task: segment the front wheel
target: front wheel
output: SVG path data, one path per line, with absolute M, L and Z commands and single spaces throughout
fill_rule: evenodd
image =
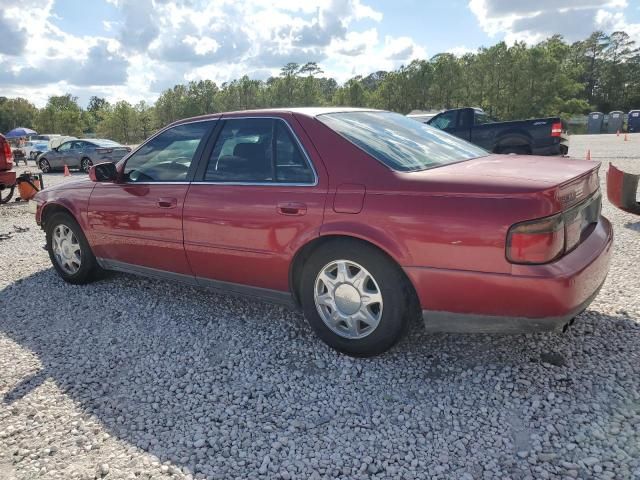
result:
M 47 249 L 52 263 L 57 272 L 66 282 L 74 284 L 86 284 L 93 280 L 95 275 L 100 269 L 82 230 L 73 217 L 66 213 L 58 213 L 46 222 L 46 237 Z
M 81 171 L 85 173 L 88 173 L 90 168 L 93 164 L 91 160 L 88 158 L 83 158 L 81 161 Z
M 43 173 L 47 173 L 51 171 L 51 167 L 47 159 L 41 159 L 38 163 L 38 165 L 40 169 Z
M 332 241 L 320 246 L 311 256 L 304 267 L 301 289 L 301 300 L 305 316 L 316 334 L 331 347 L 346 354 L 356 356 L 370 356 L 384 353 L 397 342 L 405 331 L 412 303 L 410 296 L 411 287 L 399 266 L 383 253 L 370 245 L 346 239 Z

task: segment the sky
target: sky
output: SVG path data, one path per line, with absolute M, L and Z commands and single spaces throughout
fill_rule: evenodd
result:
M 448 52 L 460 55 L 501 41 L 534 43 L 554 34 L 561 34 L 569 41 L 582 40 L 595 30 L 612 31 L 625 29 L 640 45 L 640 0 L 22 0 L 0 0 L 0 96 L 27 98 L 41 108 L 50 95 L 73 93 L 84 107 L 93 94 L 113 102 L 119 100 L 153 102 L 163 89 L 192 80 L 211 79 L 219 83 L 246 75 L 257 80 L 278 74 L 280 67 L 289 62 L 316 61 L 326 74 L 342 82 L 356 75 L 366 75 L 374 71 L 394 69 L 417 58 L 429 58 L 437 53 Z

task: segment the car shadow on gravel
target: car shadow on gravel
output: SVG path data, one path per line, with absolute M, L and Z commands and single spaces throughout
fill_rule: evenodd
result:
M 249 475 L 249 464 L 243 464 L 242 449 L 253 449 L 258 457 L 273 453 L 273 442 L 284 435 L 288 440 L 323 435 L 330 428 L 336 436 L 354 429 L 401 429 L 398 410 L 410 420 L 415 408 L 434 417 L 431 425 L 408 428 L 448 428 L 438 414 L 445 405 L 486 397 L 501 389 L 512 389 L 515 395 L 546 398 L 550 391 L 562 396 L 579 389 L 583 401 L 606 402 L 599 395 L 609 383 L 636 384 L 639 377 L 617 378 L 611 366 L 639 353 L 640 345 L 640 324 L 626 314 L 607 315 L 591 310 L 582 314 L 567 334 L 503 335 L 430 335 L 414 324 L 405 340 L 389 353 L 372 359 L 353 359 L 331 351 L 314 336 L 299 313 L 277 306 L 118 273 L 87 286 L 66 285 L 49 268 L 10 285 L 0 292 L 0 333 L 39 358 L 41 369 L 31 376 L 17 380 L 0 394 L 5 406 L 29 400 L 29 395 L 49 378 L 88 415 L 99 420 L 112 435 L 186 471 L 222 475 L 230 457 L 238 466 L 234 473 Z

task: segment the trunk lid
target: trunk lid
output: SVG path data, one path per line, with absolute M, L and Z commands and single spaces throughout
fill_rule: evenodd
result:
M 545 157 L 525 155 L 490 155 L 483 157 L 418 172 L 400 174 L 411 189 L 427 193 L 447 193 L 463 195 L 516 196 L 521 194 L 542 193 L 553 196 L 558 204 L 558 210 L 569 208 L 593 194 L 599 188 L 598 171 L 601 163 L 592 161 L 553 157 Z

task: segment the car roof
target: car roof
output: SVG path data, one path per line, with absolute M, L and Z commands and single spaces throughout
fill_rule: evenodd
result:
M 265 116 L 272 114 L 293 113 L 310 117 L 316 117 L 320 115 L 335 113 L 354 112 L 370 112 L 375 111 L 380 112 L 384 111 L 370 108 L 344 107 L 296 107 L 294 108 L 275 108 L 263 109 L 243 110 L 217 113 L 187 118 L 176 121 L 169 125 L 177 125 L 197 121 L 201 121 L 211 119 L 216 119 L 221 117 L 244 116 L 252 116 L 250 115 Z

